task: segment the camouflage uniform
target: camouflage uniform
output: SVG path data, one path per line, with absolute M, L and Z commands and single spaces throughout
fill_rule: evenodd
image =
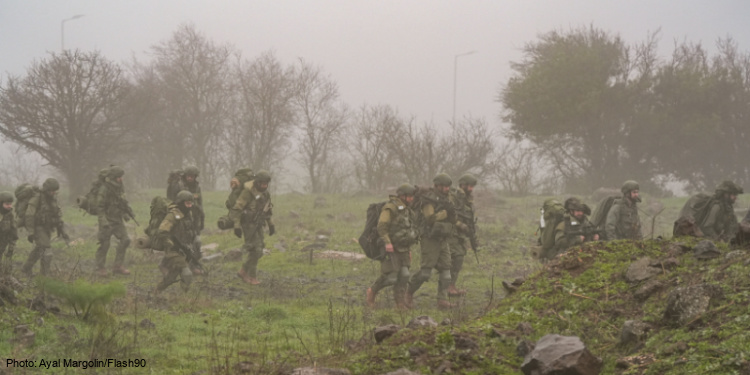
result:
M 205 220 L 205 215 L 203 207 L 202 191 L 201 190 L 200 184 L 197 180 L 199 173 L 198 167 L 190 166 L 185 168 L 182 178 L 182 182 L 183 190 L 187 190 L 193 194 L 194 200 L 192 209 L 196 227 L 196 234 L 193 249 L 193 254 L 189 262 L 194 273 L 200 273 L 199 262 L 202 257 L 201 249 L 202 245 L 200 233 L 204 228 Z M 192 180 L 187 177 L 192 175 Z
M 243 249 L 248 252 L 248 258 L 237 275 L 248 283 L 257 284 L 257 263 L 263 255 L 264 241 L 263 228 L 266 224 L 269 228 L 269 235 L 274 235 L 275 227 L 272 221 L 271 200 L 270 191 L 260 186 L 270 182 L 271 176 L 265 171 L 258 171 L 250 189 L 244 188 L 241 192 L 234 205 L 229 212 L 229 218 L 234 224 L 234 233 L 239 237 L 244 236 L 244 242 Z
M 126 275 L 130 273 L 123 265 L 126 251 L 131 241 L 124 224 L 124 218 L 132 215 L 132 211 L 125 197 L 124 187 L 121 179 L 124 173 L 121 167 L 112 166 L 105 180 L 99 188 L 96 200 L 99 230 L 97 236 L 99 246 L 96 252 L 96 260 L 97 272 L 102 276 L 107 274 L 105 267 L 106 259 L 112 235 L 118 240 L 113 268 L 113 272 Z
M 736 196 L 743 193 L 743 189 L 731 181 L 723 181 L 716 189 L 712 200 L 712 204 L 705 219 L 700 225 L 700 229 L 705 237 L 715 240 L 728 241 L 735 236 L 738 230 L 738 222 L 733 209 L 734 200 L 729 198 L 730 195 Z
M 68 237 L 63 228 L 62 212 L 57 200 L 56 194 L 59 189 L 59 184 L 57 180 L 53 178 L 48 178 L 44 183 L 41 191 L 30 198 L 24 219 L 24 223 L 28 234 L 29 241 L 34 243 L 34 247 L 30 253 L 22 269 L 25 274 L 31 275 L 34 264 L 41 259 L 40 264 L 40 273 L 43 275 L 48 275 L 50 270 L 52 254 L 48 251 L 51 246 L 52 231 L 57 230 L 58 235 L 67 239 Z
M 166 196 L 168 200 L 174 202 L 178 193 L 183 190 L 186 190 L 183 182 L 184 172 L 181 170 L 174 170 L 169 172 L 167 183 Z
M 459 273 L 462 269 L 464 260 L 469 248 L 471 247 L 470 238 L 470 227 L 473 223 L 465 222 L 468 220 L 459 216 L 456 223 L 456 232 L 449 238 L 449 243 L 451 258 L 451 281 L 448 292 L 449 295 L 463 295 L 466 291 L 456 289 L 456 285 Z M 474 217 L 473 194 L 472 195 L 473 187 L 477 184 L 477 180 L 472 174 L 464 174 L 459 180 L 459 188 L 450 190 L 453 195 L 456 203 L 455 208 L 457 212 L 463 213 L 465 216 Z
M 12 204 L 14 199 L 13 194 L 9 192 L 0 192 L 0 276 L 10 275 L 12 266 L 12 258 L 18 236 L 14 213 L 12 206 L 8 209 L 4 208 L 4 204 Z M 4 260 L 2 255 L 5 255 Z
M 576 198 L 569 198 L 565 203 L 565 207 L 567 212 L 564 216 L 562 221 L 557 224 L 554 235 L 555 241 L 553 248 L 554 253 L 553 257 L 558 254 L 564 253 L 568 249 L 575 246 L 581 245 L 582 243 L 596 240 L 594 232 L 596 228 L 589 220 L 587 216 L 592 212 L 587 205 L 582 203 Z M 582 219 L 578 219 L 573 215 L 573 211 L 579 211 L 583 212 Z M 584 237 L 582 241 L 581 237 Z
M 382 288 L 393 285 L 394 297 L 397 307 L 404 307 L 404 299 L 409 280 L 409 270 L 411 263 L 410 247 L 417 242 L 416 215 L 407 202 L 403 201 L 400 196 L 408 195 L 413 196 L 415 191 L 414 187 L 406 184 L 398 188 L 397 195 L 389 195 L 389 201 L 382 207 L 377 226 L 378 233 L 385 245 L 392 244 L 393 252 L 386 252 L 386 258 L 381 261 L 381 275 L 373 284 L 367 293 L 368 304 L 373 305 L 375 296 Z
M 627 181 L 620 190 L 623 192 L 623 198 L 614 203 L 607 215 L 605 231 L 608 240 L 626 239 L 637 240 L 642 240 L 642 230 L 638 210 L 636 204 L 640 202 L 640 197 L 634 200 L 629 197 L 632 190 L 639 190 L 638 184 L 633 181 Z
M 450 307 L 447 291 L 451 281 L 451 256 L 448 242 L 450 237 L 455 231 L 456 220 L 454 211 L 455 199 L 451 193 L 444 194 L 432 188 L 422 199 L 421 213 L 424 227 L 420 241 L 421 262 L 419 271 L 411 277 L 407 294 L 407 304 L 411 304 L 414 293 L 431 277 L 432 269 L 437 269 L 439 274 L 437 299 L 439 308 Z M 440 174 L 434 178 L 435 185 L 448 186 L 452 183 L 450 177 L 444 174 Z
M 192 273 L 187 264 L 184 246 L 188 246 L 193 243 L 196 233 L 195 219 L 192 210 L 186 206 L 186 202 L 193 202 L 193 194 L 187 191 L 181 191 L 176 195 L 174 204 L 169 205 L 167 214 L 160 224 L 153 244 L 153 248 L 164 250 L 165 254 L 159 267 L 166 271 L 161 282 L 156 286 L 156 293 L 161 292 L 176 281 L 179 275 L 182 289 L 187 292 L 192 280 Z

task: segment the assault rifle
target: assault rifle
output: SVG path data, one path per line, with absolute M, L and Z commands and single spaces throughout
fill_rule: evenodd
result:
M 263 223 L 270 215 L 273 206 L 269 199 L 262 208 L 258 210 L 251 219 L 252 219 L 251 223 L 253 224 L 253 229 L 251 233 L 252 236 L 255 236 L 258 230 L 262 227 Z
M 601 239 L 604 229 L 600 229 L 593 226 L 580 226 L 580 224 L 576 230 L 567 230 L 566 228 L 565 235 L 582 236 L 586 238 L 586 239 L 593 238 L 594 235 L 599 235 Z
M 192 246 L 188 246 L 182 243 L 180 240 L 173 236 L 172 240 L 175 246 L 184 254 L 189 265 L 193 265 L 200 270 L 202 274 L 206 274 L 206 272 L 202 265 L 198 260 L 196 256 L 195 252 Z
M 472 212 L 468 212 L 456 211 L 456 215 L 460 218 L 463 219 L 462 222 L 465 222 L 469 229 L 469 233 L 467 233 L 470 243 L 470 245 L 475 255 L 476 260 L 479 265 L 478 252 L 478 240 L 476 234 L 476 223 L 477 219 Z
M 118 206 L 121 210 L 125 212 L 125 215 L 133 220 L 136 225 L 136 226 L 140 226 L 136 219 L 135 220 L 135 215 L 131 207 L 128 202 L 124 199 L 120 199 L 118 205 Z

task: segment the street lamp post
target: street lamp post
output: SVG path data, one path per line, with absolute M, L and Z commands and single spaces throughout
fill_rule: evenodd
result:
M 455 124 L 456 118 L 456 99 L 457 77 L 457 62 L 459 57 L 473 54 L 477 52 L 478 51 L 473 50 L 471 51 L 455 55 L 454 58 L 454 76 L 453 99 L 453 111 L 452 118 L 453 124 Z
M 83 14 L 78 14 L 66 19 L 61 20 L 61 51 L 65 52 L 64 51 L 65 49 L 64 46 L 64 25 L 66 21 L 73 20 L 80 18 L 84 16 Z

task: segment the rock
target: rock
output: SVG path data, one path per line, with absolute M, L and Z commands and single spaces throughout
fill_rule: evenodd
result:
M 530 353 L 534 350 L 535 346 L 534 343 L 528 340 L 520 340 L 517 345 L 516 348 L 516 353 L 519 357 L 524 358 Z
M 639 343 L 643 341 L 646 337 L 651 328 L 649 324 L 639 321 L 635 320 L 629 320 L 624 322 L 620 337 L 620 345 L 630 345 Z
M 411 358 L 416 358 L 426 353 L 427 353 L 427 349 L 426 349 L 422 347 L 418 347 L 412 346 L 413 347 L 409 347 L 408 351 Z
M 678 342 L 671 345 L 664 349 L 664 354 L 667 355 L 677 354 L 681 354 L 688 350 L 688 347 L 686 343 L 682 341 L 678 341 Z
M 531 324 L 527 322 L 521 322 L 517 325 L 516 330 L 523 335 L 527 336 L 533 334 L 534 330 Z
M 662 289 L 664 286 L 660 281 L 651 279 L 653 280 L 649 280 L 634 293 L 634 298 L 642 302 L 646 300 L 654 293 Z
M 377 343 L 381 343 L 384 340 L 390 337 L 401 329 L 401 327 L 394 324 L 389 325 L 381 326 L 374 329 L 374 337 Z
M 44 302 L 42 297 L 35 297 L 31 302 L 30 307 L 32 310 L 37 311 L 43 314 L 46 313 L 47 309 L 46 305 Z
M 633 283 L 642 281 L 650 278 L 657 275 L 663 271 L 659 268 L 649 266 L 653 262 L 649 257 L 645 257 L 639 259 L 631 264 L 628 268 L 625 276 L 627 281 Z
M 725 260 L 730 260 L 737 259 L 741 258 L 745 256 L 746 252 L 742 250 L 736 250 L 730 252 L 725 255 Z
M 667 306 L 664 313 L 664 319 L 673 325 L 680 326 L 688 324 L 702 316 L 707 310 L 712 300 L 723 298 L 723 293 L 720 286 L 704 283 L 696 285 L 676 288 L 669 295 L 667 299 Z
M 406 328 L 412 329 L 416 329 L 426 327 L 437 327 L 438 325 L 434 319 L 428 316 L 423 315 L 412 319 L 407 325 Z
M 201 248 L 202 251 L 213 251 L 217 249 L 218 249 L 219 245 L 218 243 L 209 243 L 211 244 L 202 245 Z
M 14 344 L 25 346 L 30 346 L 34 344 L 35 340 L 35 333 L 27 326 L 29 325 L 19 325 L 14 327 L 14 338 L 10 341 Z
M 78 333 L 77 328 L 73 325 L 69 325 L 68 327 L 60 326 L 54 326 L 58 332 L 58 338 L 60 342 L 70 342 L 78 337 Z
M 475 340 L 467 335 L 463 334 L 454 333 L 453 336 L 456 349 L 461 350 L 470 350 L 478 348 L 478 345 Z
M 227 252 L 227 253 L 224 258 L 225 261 L 238 261 L 242 259 L 243 253 L 241 249 L 232 249 Z
M 514 286 L 519 287 L 525 283 L 525 278 L 521 277 L 517 277 L 511 284 Z
M 359 253 L 348 252 L 331 250 L 326 250 L 321 252 L 314 254 L 315 258 L 331 259 L 352 260 L 356 261 L 358 260 L 362 260 L 366 259 L 366 255 Z
M 697 244 L 693 250 L 693 254 L 695 258 L 700 259 L 712 259 L 720 256 L 721 253 L 716 246 L 713 241 L 707 240 L 702 240 Z
M 683 243 L 679 242 L 675 242 L 670 244 L 669 244 L 667 248 L 665 249 L 666 253 L 670 255 L 671 256 L 679 256 L 692 250 L 693 249 L 689 246 Z
M 602 360 L 590 353 L 583 343 L 578 337 L 570 336 L 563 336 L 555 334 L 548 334 L 543 337 L 536 343 L 533 351 L 526 356 L 521 368 L 522 372 L 527 375 L 544 375 L 559 374 L 582 375 L 595 375 L 601 372 L 602 364 Z
M 144 319 L 139 323 L 139 327 L 143 329 L 149 329 L 147 330 L 153 329 L 155 328 L 155 324 L 153 322 L 148 319 Z
M 16 305 L 18 301 L 13 290 L 9 287 L 4 284 L 0 284 L 0 301 L 4 300 L 13 305 Z
M 502 281 L 502 285 L 508 295 L 515 293 L 517 291 L 517 287 L 506 281 Z
M 306 367 L 304 368 L 297 368 L 292 371 L 290 375 L 349 375 L 352 373 L 346 369 L 340 369 L 317 367 Z
M 405 368 L 400 368 L 398 370 L 384 374 L 385 375 L 421 375 L 420 373 L 411 371 Z
M 326 243 L 330 241 L 330 237 L 326 235 L 324 235 L 318 234 L 320 235 L 316 235 L 315 241 L 318 242 Z
M 443 326 L 448 326 L 452 325 L 452 320 L 449 318 L 445 318 L 441 321 L 440 325 Z

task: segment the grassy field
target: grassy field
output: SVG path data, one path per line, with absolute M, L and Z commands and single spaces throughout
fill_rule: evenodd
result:
M 437 278 L 436 274 L 416 295 L 416 309 L 405 312 L 394 310 L 390 289 L 379 294 L 375 310 L 364 307 L 364 291 L 379 276 L 379 264 L 372 261 L 320 257 L 325 249 L 362 254 L 355 240 L 363 228 L 367 204 L 386 199 L 384 195 L 322 196 L 327 204 L 315 208 L 316 196 L 291 193 L 273 197 L 277 235 L 265 239 L 268 252 L 259 262 L 259 286 L 244 285 L 236 275 L 246 256 L 234 257 L 243 242 L 230 232 L 216 230 L 216 219 L 227 212 L 224 206 L 225 192 L 205 193 L 206 227 L 201 240 L 212 249 L 204 251 L 204 257 L 221 254 L 204 264 L 209 275 L 197 277 L 190 291 L 184 294 L 176 284 L 157 296 L 152 291 L 162 276 L 157 269 L 162 253 L 130 247 L 125 264 L 133 273 L 129 276 L 95 277 L 96 219 L 72 207 L 64 207 L 64 217 L 74 241 L 68 248 L 60 239 L 53 244 L 53 278 L 66 282 L 81 280 L 100 286 L 113 282 L 124 285 L 125 293 L 85 320 L 81 318 L 67 300 L 44 292 L 42 279 L 21 277 L 20 268 L 32 245 L 21 239 L 15 254 L 14 274 L 24 287 L 17 292 L 18 304 L 0 307 L 0 357 L 31 360 L 52 359 L 145 359 L 145 368 L 99 368 L 97 372 L 110 373 L 281 373 L 303 365 L 325 364 L 346 366 L 355 373 L 380 373 L 402 363 L 376 351 L 389 349 L 373 345 L 372 328 L 389 323 L 404 325 L 415 316 L 428 315 L 452 330 L 462 330 L 466 327 L 492 327 L 489 317 L 496 316 L 505 295 L 499 282 L 521 276 L 533 279 L 543 267 L 530 256 L 543 197 L 505 198 L 488 191 L 477 192 L 480 248 L 479 263 L 469 253 L 458 286 L 470 292 L 458 300 L 459 307 L 450 311 L 437 311 L 435 301 Z M 652 219 L 648 215 L 666 208 L 653 220 L 654 236 L 671 236 L 672 223 L 686 198 L 656 199 L 645 198 L 641 206 L 645 234 L 651 238 Z M 163 191 L 143 191 L 129 196 L 141 226 L 127 223 L 132 238 L 140 236 L 147 222 L 150 198 Z M 517 364 L 518 360 L 482 361 L 483 373 L 493 373 Z M 26 325 L 35 335 L 33 342 L 19 342 L 21 334 L 16 332 L 18 325 Z M 325 244 L 310 251 L 308 246 L 317 242 L 319 235 L 329 238 Z M 51 373 L 76 373 L 80 368 L 61 368 Z M 419 253 L 414 250 L 412 273 L 418 269 Z M 364 358 L 387 358 L 377 365 Z M 736 206 L 747 207 L 748 199 L 742 199 Z M 107 265 L 111 265 L 115 248 L 111 249 Z M 584 327 L 568 326 L 567 331 L 574 332 Z M 533 300 L 528 310 L 545 301 Z M 16 368 L 15 373 L 38 372 Z M 446 335 L 447 352 L 451 342 Z M 429 363 L 421 371 L 430 371 Z

